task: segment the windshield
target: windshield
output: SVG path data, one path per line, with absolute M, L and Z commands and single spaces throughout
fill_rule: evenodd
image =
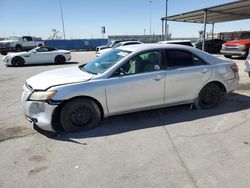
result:
M 117 48 L 123 45 L 122 44 L 121 42 L 116 44 L 111 48 Z
M 114 65 L 129 54 L 131 52 L 120 50 L 114 49 L 109 52 L 108 52 L 97 58 L 96 58 L 89 63 L 85 65 L 79 67 L 82 69 L 82 70 L 92 74 L 100 74 L 104 72 Z
M 250 33 L 243 33 L 241 34 L 239 39 L 250 39 Z
M 32 49 L 27 52 L 34 52 L 39 48 L 41 47 L 36 47 Z
M 114 42 L 110 41 L 106 44 L 106 46 L 111 47 L 112 46 Z

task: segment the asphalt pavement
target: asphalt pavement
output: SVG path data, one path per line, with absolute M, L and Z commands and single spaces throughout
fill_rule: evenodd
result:
M 235 92 L 223 98 L 219 106 L 210 110 L 191 110 L 189 105 L 185 105 L 116 116 L 103 120 L 100 127 L 89 131 L 71 134 L 45 134 L 34 130 L 33 126 L 24 118 L 20 101 L 23 84 L 28 77 L 46 70 L 69 66 L 76 66 L 87 62 L 96 56 L 94 52 L 73 52 L 71 62 L 60 65 L 42 65 L 19 67 L 6 67 L 0 59 L 0 149 L 1 153 L 0 162 L 0 187 L 8 188 L 17 187 L 27 188 L 54 187 L 91 187 L 118 188 L 148 187 L 177 188 L 249 188 L 250 182 L 250 79 L 244 71 L 244 60 L 233 59 L 239 67 L 240 75 L 240 86 Z

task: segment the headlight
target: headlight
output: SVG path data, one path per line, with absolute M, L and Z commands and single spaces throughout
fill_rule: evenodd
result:
M 33 92 L 29 98 L 29 100 L 34 101 L 45 101 L 49 100 L 54 96 L 56 95 L 56 91 L 37 91 Z
M 246 45 L 238 45 L 238 48 L 241 50 L 245 50 L 246 49 Z
M 225 49 L 225 45 L 223 43 L 222 48 L 223 49 Z

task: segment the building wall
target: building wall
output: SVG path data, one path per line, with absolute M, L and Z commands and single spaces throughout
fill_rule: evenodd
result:
M 59 49 L 72 50 L 95 50 L 96 47 L 99 46 L 107 44 L 108 40 L 106 39 L 73 39 L 71 40 L 44 40 L 45 47 L 46 46 L 51 46 Z

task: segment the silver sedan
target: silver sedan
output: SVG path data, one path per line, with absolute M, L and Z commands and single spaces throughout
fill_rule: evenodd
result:
M 27 80 L 23 88 L 22 101 L 24 111 L 27 119 L 33 122 L 42 129 L 49 131 L 56 131 L 58 127 L 62 127 L 66 131 L 79 131 L 89 129 L 97 126 L 102 118 L 125 113 L 181 104 L 193 104 L 200 109 L 206 109 L 214 107 L 219 103 L 221 96 L 236 89 L 239 82 L 238 66 L 230 60 L 222 60 L 207 53 L 191 47 L 178 45 L 150 44 L 141 44 L 139 45 L 126 46 L 114 49 L 93 60 L 89 63 L 84 65 L 47 71 L 32 77 Z

